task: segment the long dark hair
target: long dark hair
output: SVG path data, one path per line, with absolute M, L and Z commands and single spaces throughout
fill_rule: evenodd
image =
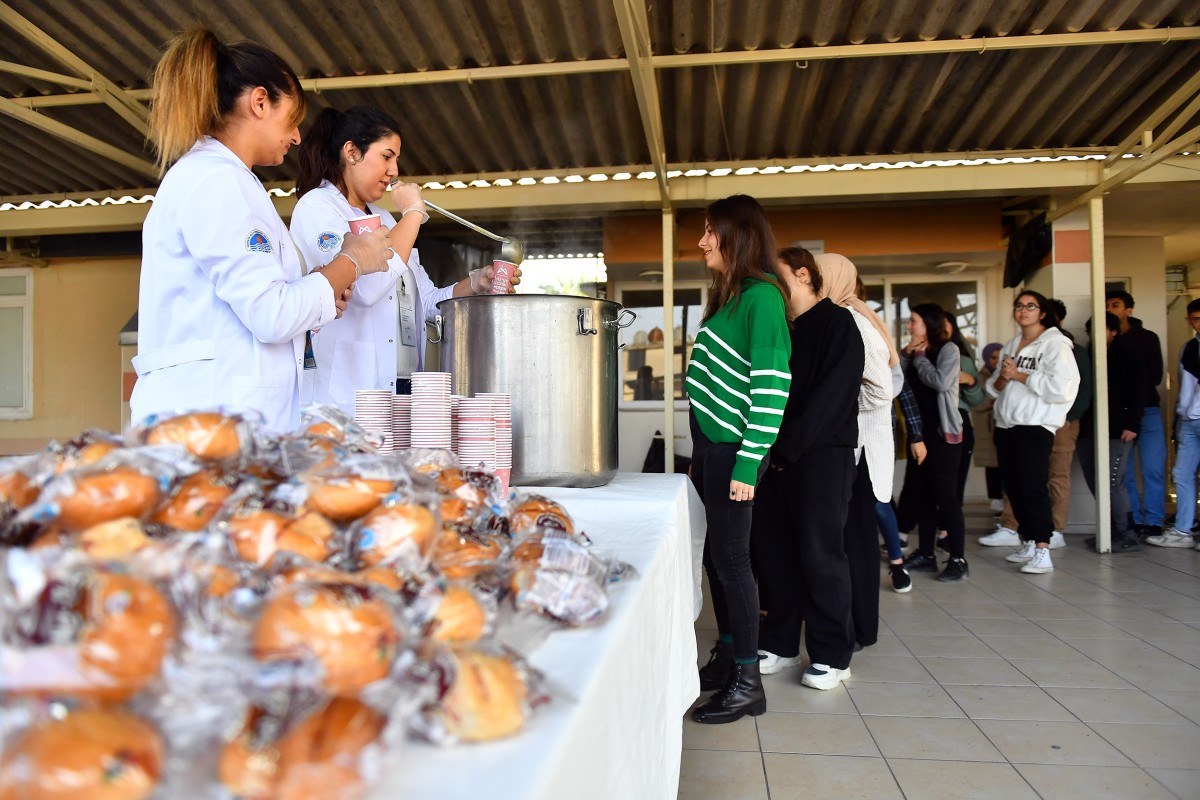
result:
M 342 150 L 345 142 L 350 142 L 364 155 L 370 145 L 390 135 L 399 135 L 399 125 L 390 115 L 372 106 L 354 106 L 343 112 L 332 108 L 322 109 L 302 142 L 299 153 L 300 168 L 297 183 L 297 197 L 301 197 L 309 191 L 318 187 L 326 180 L 335 185 L 344 193 L 346 189 L 343 176 L 344 167 Z
M 736 302 L 740 297 L 742 280 L 752 278 L 767 281 L 778 287 L 786 299 L 788 295 L 787 285 L 777 278 L 777 249 L 775 239 L 762 206 L 752 197 L 745 195 L 734 195 L 711 203 L 706 210 L 706 223 L 712 227 L 717 236 L 720 252 L 726 266 L 725 270 L 714 275 L 702 321 L 707 321 L 730 301 Z
M 1020 301 L 1021 297 L 1031 297 L 1035 300 L 1041 311 L 1040 323 L 1046 328 L 1056 328 L 1061 330 L 1061 321 L 1058 316 L 1052 303 L 1045 296 L 1038 292 L 1026 289 L 1019 292 L 1014 300 L 1014 304 Z
M 973 350 L 961 332 L 955 314 L 947 312 L 946 317 L 951 327 L 951 332 L 950 341 L 954 343 L 959 349 L 961 355 L 965 355 L 973 361 L 974 359 L 974 354 Z
M 944 344 L 953 339 L 945 333 L 946 324 L 949 318 L 941 306 L 935 303 L 922 303 L 911 308 L 911 313 L 917 314 L 925 324 L 927 340 L 929 344 L 928 356 L 932 361 L 936 361 L 936 354 Z

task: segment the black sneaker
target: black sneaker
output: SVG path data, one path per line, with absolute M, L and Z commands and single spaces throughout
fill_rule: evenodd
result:
M 1141 547 L 1137 537 L 1132 530 L 1126 536 L 1114 538 L 1112 542 L 1112 553 L 1117 554 L 1140 551 Z M 1096 537 L 1086 537 L 1084 541 L 1085 546 L 1094 551 L 1096 550 Z
M 947 562 L 944 570 L 937 576 L 936 580 L 946 582 L 960 581 L 969 576 L 969 568 L 965 559 L 951 557 Z
M 1144 542 L 1148 538 L 1152 536 L 1161 536 L 1163 532 L 1162 526 L 1156 525 L 1145 525 L 1138 528 L 1137 539 Z M 1114 542 L 1114 552 L 1116 548 Z
M 937 572 L 937 561 L 935 557 L 931 555 L 925 555 L 918 551 L 914 551 L 905 560 L 903 565 L 908 572 Z
M 905 593 L 911 590 L 912 583 L 908 572 L 903 564 L 889 564 L 889 571 L 894 591 L 898 593 Z

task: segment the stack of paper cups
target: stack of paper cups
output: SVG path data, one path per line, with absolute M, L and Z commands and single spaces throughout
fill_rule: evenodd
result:
M 411 447 L 411 397 L 406 395 L 397 395 L 392 398 L 392 427 L 395 450 L 405 449 Z
M 378 449 L 380 453 L 392 453 L 394 444 L 392 426 L 392 392 L 388 390 L 372 390 L 355 390 L 355 422 L 380 442 Z
M 495 472 L 501 479 L 506 493 L 508 489 L 512 466 L 512 449 L 513 445 L 511 395 L 507 393 L 481 393 L 478 397 L 490 399 L 492 403 L 493 414 L 495 421 Z
M 429 448 L 449 450 L 451 446 L 451 377 L 449 373 L 439 372 L 419 372 L 412 375 L 411 424 L 411 446 L 415 448 Z
M 467 467 L 482 467 L 489 470 L 495 470 L 495 421 L 492 410 L 492 401 L 487 398 L 478 397 L 461 399 L 459 406 L 459 425 L 458 458 Z

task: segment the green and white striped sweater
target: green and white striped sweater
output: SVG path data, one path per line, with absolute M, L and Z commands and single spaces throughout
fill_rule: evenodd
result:
M 791 381 L 789 365 L 791 344 L 782 294 L 776 285 L 748 278 L 743 283 L 740 298 L 729 302 L 708 320 L 697 333 L 686 376 L 689 399 L 702 433 L 712 442 L 740 444 L 731 479 L 751 485 L 757 484 L 757 471 L 778 435 Z

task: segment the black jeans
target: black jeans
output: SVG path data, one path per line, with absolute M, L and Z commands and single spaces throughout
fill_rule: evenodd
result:
M 933 557 L 937 529 L 947 530 L 947 549 L 954 558 L 963 558 L 965 543 L 965 522 L 958 489 L 959 466 L 964 453 L 960 443 L 948 443 L 935 430 L 925 441 L 927 456 L 919 467 L 910 454 L 906 469 L 916 470 L 912 501 L 918 513 L 920 538 L 919 551 L 925 555 Z
M 963 439 L 961 445 L 957 481 L 958 503 L 961 508 L 963 504 L 965 495 L 965 487 L 972 464 L 972 459 L 975 443 L 975 436 L 969 413 L 959 408 L 963 426 Z
M 854 477 L 853 449 L 849 447 L 828 447 L 811 450 L 797 463 L 783 470 L 770 469 L 760 483 L 753 523 L 752 547 L 756 571 L 759 577 L 763 616 L 760 628 L 760 645 L 764 650 L 783 657 L 798 656 L 803 622 L 806 648 L 811 661 L 841 669 L 848 668 L 855 641 L 851 615 L 851 585 L 849 561 L 844 547 L 844 530 Z
M 735 502 L 729 498 L 730 481 L 739 444 L 712 443 L 700 430 L 693 413 L 690 426 L 693 443 L 691 479 L 705 507 L 707 527 L 703 558 L 719 632 L 733 637 L 735 659 L 757 659 L 759 599 L 750 560 L 750 533 L 754 501 Z M 765 460 L 759 475 L 766 467 Z
M 1019 523 L 1021 539 L 1048 544 L 1053 528 L 1052 507 L 1049 489 L 1049 463 L 1055 435 L 1041 426 L 1015 426 L 1007 429 L 996 428 L 994 438 L 1004 488 L 1008 495 L 1014 515 Z

